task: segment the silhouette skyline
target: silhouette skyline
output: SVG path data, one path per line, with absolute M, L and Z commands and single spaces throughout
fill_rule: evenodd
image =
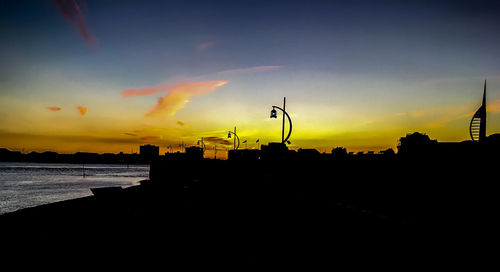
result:
M 149 163 L 160 157 L 160 146 L 146 144 L 139 147 L 140 153 L 136 153 L 127 155 L 122 152 L 118 154 L 104 154 L 100 156 L 96 153 L 92 153 L 78 152 L 73 155 L 69 154 L 60 154 L 50 151 L 46 151 L 41 153 L 35 152 L 24 154 L 18 151 L 11 151 L 5 148 L 0 148 L 0 161 L 26 161 L 49 162 L 83 162 L 86 160 L 93 162 L 124 163 Z M 486 116 L 487 112 L 486 97 L 486 80 L 485 78 L 483 93 L 482 104 L 471 119 L 469 130 L 471 141 L 483 143 L 489 140 L 486 134 Z M 224 148 L 228 151 L 227 156 L 221 158 L 234 159 L 250 158 L 257 159 L 262 158 L 261 153 L 265 153 L 268 147 L 259 145 L 260 138 L 256 142 L 258 148 L 247 149 L 247 144 L 244 150 L 238 150 L 241 141 L 236 133 L 236 126 L 233 131 L 229 131 L 227 138 L 230 139 L 233 134 L 233 150 L 229 151 L 228 147 Z M 187 146 L 183 143 L 178 145 L 179 149 L 175 152 L 173 152 L 172 145 L 169 145 L 165 153 L 165 157 L 169 158 L 180 158 L 185 155 L 180 154 L 179 148 L 184 153 L 189 153 L 193 152 L 197 153 L 200 159 L 207 158 L 211 158 L 210 154 L 205 154 L 206 151 L 211 151 L 210 145 L 207 149 L 203 136 L 195 146 Z M 282 140 L 281 144 L 288 150 L 287 144 L 292 144 L 289 140 L 292 132 L 292 122 L 290 116 L 285 110 L 286 97 L 284 100 L 283 108 L 276 106 L 272 106 L 270 118 L 277 118 L 277 113 L 276 108 L 282 111 L 283 115 L 282 131 Z M 430 143 L 438 143 L 437 140 L 430 140 L 427 135 L 416 132 L 411 135 L 409 134 L 399 140 L 398 149 L 408 149 L 404 146 L 411 142 Z M 216 140 L 219 144 L 230 145 L 230 141 L 224 140 L 218 137 L 209 137 L 205 139 L 211 142 Z M 332 155 L 339 152 L 347 154 L 345 147 L 336 147 L 331 150 Z M 296 151 L 303 154 L 307 150 L 321 154 L 317 149 L 303 149 L 299 147 Z M 289 122 L 288 133 L 286 138 L 284 138 L 285 132 L 285 115 Z M 499 134 L 494 134 L 489 142 L 496 142 Z M 386 155 L 391 148 L 384 150 L 380 150 L 378 154 Z M 213 157 L 216 158 L 216 145 L 213 145 L 214 151 Z M 375 151 L 367 151 L 366 154 L 375 154 Z M 362 155 L 366 153 L 362 151 L 355 154 Z M 349 152 L 349 156 L 355 153 Z M 272 146 L 276 143 L 270 143 Z M 247 139 L 242 142 L 246 143 Z

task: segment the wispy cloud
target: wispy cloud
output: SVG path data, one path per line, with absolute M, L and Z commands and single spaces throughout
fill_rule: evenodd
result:
M 226 145 L 230 145 L 234 144 L 230 141 L 224 138 L 218 137 L 208 136 L 210 137 L 204 137 L 203 140 L 210 143 L 215 144 Z
M 44 108 L 48 109 L 47 110 L 56 112 L 61 110 L 61 108 L 56 106 L 48 106 Z
M 139 138 L 142 140 L 140 141 L 147 142 L 158 142 L 160 139 L 160 137 L 156 136 L 146 136 Z
M 133 136 L 139 136 L 137 134 L 131 133 L 125 132 L 127 133 L 123 133 L 124 135 Z
M 156 116 L 160 115 L 167 116 L 173 116 L 178 110 L 183 108 L 190 100 L 189 99 L 193 97 L 214 92 L 217 88 L 229 83 L 224 80 L 219 80 L 217 81 L 208 81 L 194 82 L 182 84 L 176 86 L 168 91 L 168 92 L 165 96 L 158 99 L 157 103 L 145 116 Z
M 184 83 L 188 83 L 188 80 L 184 79 L 180 79 L 182 80 L 176 80 L 157 86 L 152 86 L 140 89 L 131 89 L 125 90 L 120 92 L 120 95 L 125 98 L 129 97 L 140 96 L 145 96 L 157 93 L 165 92 L 169 91 L 178 86 Z
M 443 106 L 427 108 L 416 110 L 410 111 L 409 114 L 410 117 L 426 120 L 428 120 L 425 125 L 431 128 L 437 128 L 442 127 L 453 121 L 460 120 L 466 118 L 472 118 L 479 105 L 470 103 L 465 104 L 461 104 L 448 106 Z M 500 112 L 500 100 L 495 100 L 487 103 L 487 114 L 495 114 Z
M 197 51 L 203 51 L 214 46 L 216 43 L 212 41 L 207 42 L 201 43 L 196 46 Z
M 52 0 L 53 3 L 68 22 L 75 27 L 79 34 L 84 40 L 88 45 L 94 46 L 96 45 L 96 41 L 88 28 L 84 18 L 82 14 L 82 10 L 80 6 L 87 12 L 87 5 L 85 1 L 81 0 L 79 5 L 76 0 Z
M 235 69 L 226 70 L 218 72 L 218 74 L 223 75 L 238 74 L 249 73 L 253 73 L 266 71 L 282 69 L 285 67 L 283 66 L 253 66 L 255 67 L 251 67 Z
M 175 122 L 180 126 L 184 126 L 185 124 L 183 122 L 179 121 Z
M 83 116 L 87 113 L 87 107 L 83 106 L 77 106 L 76 108 L 82 117 Z

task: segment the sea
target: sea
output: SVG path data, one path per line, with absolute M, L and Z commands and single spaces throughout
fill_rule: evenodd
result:
M 148 178 L 149 174 L 149 165 L 84 164 L 28 163 L 18 163 L 0 162 L 0 214 L 4 214 L 25 208 L 92 195 L 90 188 L 96 188 L 114 186 L 120 186 L 124 188 L 131 186 L 138 185 L 140 181 Z

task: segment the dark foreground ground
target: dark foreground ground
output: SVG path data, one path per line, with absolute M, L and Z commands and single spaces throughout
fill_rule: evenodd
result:
M 498 211 L 496 164 L 481 164 L 482 171 L 477 171 L 466 161 L 409 161 L 392 158 L 379 160 L 337 161 L 239 162 L 206 160 L 200 161 L 159 161 L 152 165 L 150 178 L 139 186 L 99 193 L 94 196 L 35 207 L 0 216 L 3 249 L 11 253 L 77 257 L 87 260 L 97 258 L 111 261 L 142 260 L 146 263 L 160 262 L 169 267 L 173 265 L 204 267 L 211 265 L 239 268 L 314 266 L 334 266 L 339 262 L 350 262 L 354 265 L 374 262 L 394 264 L 396 260 L 409 260 L 406 266 L 432 260 L 447 263 L 458 262 L 476 255 L 489 258 L 488 252 L 477 254 L 494 240 Z

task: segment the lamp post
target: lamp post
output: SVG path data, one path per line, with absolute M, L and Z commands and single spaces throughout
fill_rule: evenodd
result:
M 278 106 L 272 106 L 273 108 L 271 111 L 270 118 L 277 118 L 277 113 L 276 109 L 278 109 L 282 111 L 283 113 L 282 132 L 282 144 L 288 143 L 289 145 L 290 143 L 288 140 L 291 134 L 292 130 L 292 122 L 290 117 L 286 111 L 285 112 L 286 101 L 286 97 L 284 97 L 283 108 L 281 108 Z M 289 130 L 286 138 L 284 137 L 285 123 L 285 115 L 288 119 L 289 123 Z
M 197 144 L 200 145 L 200 142 L 201 144 L 202 151 L 203 155 L 206 148 L 206 145 L 205 147 L 203 136 L 201 139 L 201 142 L 200 141 L 199 139 Z
M 233 135 L 235 136 L 233 146 L 234 150 L 237 150 L 238 149 L 240 144 L 240 140 L 236 133 L 236 127 L 234 127 L 234 132 L 232 131 L 228 131 L 228 138 L 231 138 L 231 134 L 235 134 Z M 236 139 L 238 143 L 236 146 Z

